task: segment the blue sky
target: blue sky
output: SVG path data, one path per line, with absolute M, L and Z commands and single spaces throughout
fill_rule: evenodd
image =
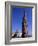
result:
M 32 35 L 32 8 L 25 8 L 13 6 L 12 8 L 11 6 L 11 10 L 12 22 L 12 32 L 16 32 L 17 28 L 18 30 L 18 32 L 22 32 L 22 19 L 24 15 L 24 9 L 25 11 L 25 15 L 27 13 L 26 17 L 27 17 L 28 28 L 27 26 L 28 30 L 28 34 Z

